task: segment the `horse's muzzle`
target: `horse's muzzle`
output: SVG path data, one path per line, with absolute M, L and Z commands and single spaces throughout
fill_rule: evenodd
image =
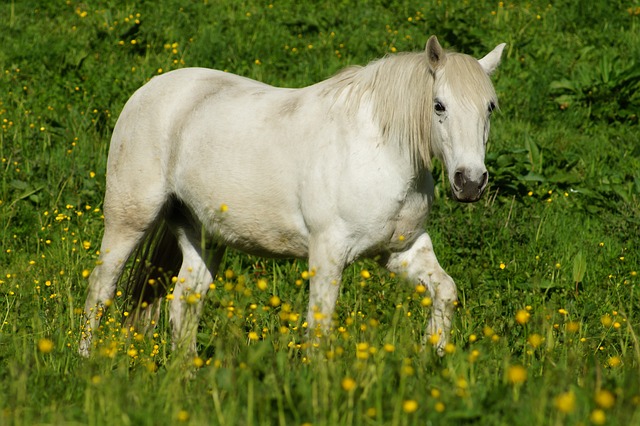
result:
M 461 168 L 456 170 L 451 186 L 454 197 L 457 201 L 464 202 L 474 202 L 480 199 L 488 182 L 488 173 L 486 169 L 480 174 L 473 176 L 467 168 Z

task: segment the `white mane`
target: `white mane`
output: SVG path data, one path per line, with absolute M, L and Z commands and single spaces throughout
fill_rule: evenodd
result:
M 431 119 L 433 111 L 433 93 L 434 75 L 429 66 L 428 58 L 425 52 L 390 55 L 362 67 L 356 66 L 344 69 L 326 82 L 332 90 L 326 92 L 337 92 L 348 91 L 348 109 L 353 112 L 358 109 L 363 99 L 372 101 L 375 117 L 387 142 L 397 144 L 401 150 L 407 149 L 415 167 L 430 169 L 432 164 L 431 133 Z M 471 56 L 447 51 L 444 63 L 442 83 L 450 85 L 454 94 L 465 102 L 479 105 L 489 99 L 497 102 L 495 93 L 489 78 L 477 61 Z

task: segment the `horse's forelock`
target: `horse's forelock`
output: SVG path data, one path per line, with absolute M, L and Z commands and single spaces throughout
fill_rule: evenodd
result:
M 442 74 L 441 83 L 447 85 L 455 98 L 461 100 L 465 103 L 476 108 L 483 112 L 487 107 L 487 102 L 490 101 L 497 103 L 497 97 L 489 76 L 482 68 L 477 60 L 468 55 L 457 53 L 447 53 L 447 59 Z

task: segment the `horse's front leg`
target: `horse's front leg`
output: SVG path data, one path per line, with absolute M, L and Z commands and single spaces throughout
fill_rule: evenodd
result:
M 346 262 L 343 250 L 338 249 L 339 245 L 333 244 L 326 238 L 312 238 L 310 246 L 309 257 L 310 291 L 308 312 L 307 316 L 308 332 L 312 340 L 316 337 L 327 334 L 331 327 L 332 319 L 340 289 L 342 275 Z
M 444 356 L 444 349 L 449 340 L 449 338 L 457 295 L 455 283 L 439 264 L 434 252 L 432 243 L 428 234 L 424 233 L 418 237 L 412 245 L 405 251 L 391 254 L 387 261 L 385 266 L 390 270 L 409 280 L 417 286 L 421 284 L 427 287 L 431 295 L 433 306 L 432 314 L 427 329 L 427 340 L 435 343 L 437 352 L 440 356 Z

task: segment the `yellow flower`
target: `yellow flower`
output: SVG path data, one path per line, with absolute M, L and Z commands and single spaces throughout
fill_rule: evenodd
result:
M 369 271 L 365 269 L 360 272 L 362 278 L 367 279 L 368 279 L 372 276 L 371 275 Z
M 595 398 L 596 403 L 599 407 L 604 409 L 608 409 L 612 408 L 615 404 L 615 395 L 611 392 L 607 390 L 601 390 L 596 393 Z
M 257 281 L 257 285 L 258 289 L 263 291 L 267 289 L 268 288 L 268 284 L 266 280 L 264 279 L 260 279 Z
M 441 413 L 445 411 L 445 404 L 440 401 L 439 401 L 435 404 L 434 408 L 436 412 Z
M 353 379 L 349 377 L 345 377 L 341 382 L 341 388 L 347 392 L 354 390 L 357 385 L 354 379 Z
M 610 327 L 613 323 L 613 321 L 610 315 L 608 314 L 606 314 L 601 317 L 601 324 L 605 327 Z
M 51 353 L 54 348 L 54 343 L 51 339 L 43 338 L 38 341 L 37 345 L 38 349 L 41 353 Z
M 402 408 L 405 413 L 411 413 L 415 412 L 418 408 L 418 404 L 417 401 L 413 400 L 405 400 L 404 402 L 403 400 Z
M 281 300 L 278 296 L 274 295 L 272 296 L 271 296 L 269 300 L 269 304 L 274 307 L 280 306 Z
M 613 356 L 607 360 L 607 365 L 610 367 L 616 367 L 620 366 L 621 363 L 622 365 L 622 360 L 617 356 Z
M 440 336 L 437 334 L 433 334 L 428 337 L 428 342 L 432 345 L 434 346 L 437 345 L 440 340 Z
M 527 379 L 528 375 L 526 368 L 520 365 L 513 365 L 508 368 L 507 373 L 507 378 L 509 382 L 514 385 L 520 385 L 524 383 Z
M 517 322 L 522 325 L 526 324 L 529 320 L 530 318 L 530 314 L 527 310 L 522 309 L 517 312 L 515 317 L 516 321 Z
M 201 358 L 197 356 L 193 359 L 193 365 L 197 368 L 199 368 L 203 366 L 204 364 L 204 360 Z
M 474 362 L 479 358 L 480 354 L 480 352 L 479 351 L 474 349 L 469 355 L 468 358 L 469 362 L 473 363 Z
M 255 341 L 259 339 L 259 336 L 257 332 L 253 331 L 252 331 L 248 333 L 248 336 L 249 340 Z
M 445 349 L 445 353 L 449 354 L 453 354 L 455 352 L 456 348 L 454 344 L 452 343 L 447 343 L 445 346 L 444 351 Z
M 571 321 L 565 324 L 565 330 L 570 333 L 575 333 L 579 331 L 580 327 L 580 322 L 575 321 Z
M 593 424 L 598 425 L 604 425 L 606 422 L 606 416 L 605 412 L 601 409 L 596 409 L 594 410 L 593 410 L 590 416 L 590 420 Z
M 540 334 L 535 333 L 531 335 L 530 335 L 528 339 L 527 340 L 530 345 L 534 348 L 538 347 L 543 343 L 544 339 Z
M 561 412 L 567 414 L 571 413 L 575 410 L 576 406 L 576 399 L 575 395 L 573 391 L 568 391 L 557 396 L 554 400 L 554 406 Z
M 185 422 L 189 421 L 190 416 L 188 412 L 185 410 L 180 410 L 177 414 L 177 420 L 180 422 Z

